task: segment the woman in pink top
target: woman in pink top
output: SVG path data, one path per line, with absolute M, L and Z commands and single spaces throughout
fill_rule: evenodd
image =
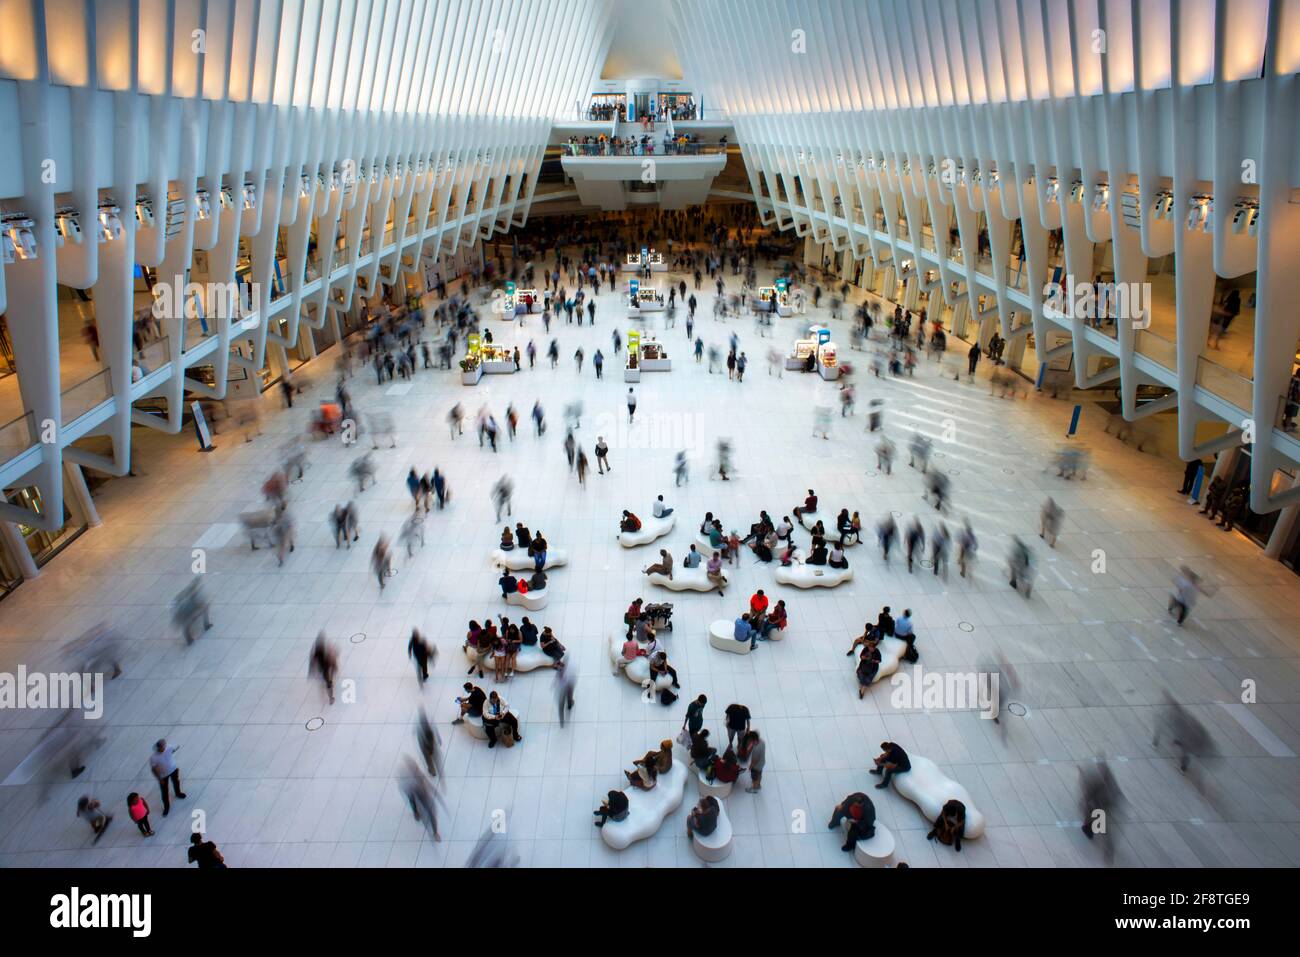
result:
M 146 801 L 137 792 L 133 792 L 128 795 L 127 801 L 129 814 L 143 836 L 153 836 L 154 832 L 150 824 L 148 815 L 150 810 Z

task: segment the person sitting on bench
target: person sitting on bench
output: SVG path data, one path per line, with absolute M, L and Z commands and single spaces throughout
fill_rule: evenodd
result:
M 886 787 L 891 776 L 911 771 L 910 759 L 902 747 L 892 742 L 885 741 L 881 743 L 882 753 L 873 760 L 875 765 L 868 773 L 883 775 L 881 783 L 875 786 L 878 790 Z
M 562 644 L 554 636 L 550 626 L 545 626 L 540 637 L 540 648 L 543 653 L 558 663 L 564 658 L 566 650 Z
M 802 506 L 796 506 L 793 510 L 795 517 L 801 519 L 805 513 L 816 513 L 818 500 L 814 489 L 809 489 L 808 494 Z
M 507 525 L 503 530 L 499 546 L 500 550 L 505 551 L 509 551 L 515 549 L 515 544 L 511 530 Z
M 627 510 L 623 510 L 620 525 L 620 532 L 633 533 L 641 530 L 642 524 L 639 518 Z
M 528 528 L 523 526 L 521 522 L 516 524 L 515 539 L 519 548 L 527 550 L 531 553 L 531 549 L 532 537 Z
M 815 536 L 812 543 L 812 550 L 810 555 L 806 561 L 806 564 L 813 565 L 826 565 L 828 558 L 828 551 L 824 539 Z
M 507 570 L 503 570 L 502 577 L 498 580 L 502 593 L 503 597 L 519 591 L 519 580 L 511 574 Z
M 705 796 L 689 814 L 687 820 L 687 834 L 691 839 L 697 834 L 702 837 L 710 835 L 716 830 L 721 809 L 718 800 L 711 796 Z
M 831 548 L 827 563 L 830 567 L 838 569 L 846 569 L 849 567 L 841 545 L 837 542 Z
M 673 558 L 667 549 L 660 549 L 660 561 L 644 569 L 643 573 L 647 575 L 656 574 L 660 574 L 672 581 L 673 575 Z
M 601 805 L 592 815 L 600 819 L 594 823 L 596 827 L 603 827 L 606 822 L 610 820 L 621 822 L 627 818 L 629 811 L 629 802 L 627 796 L 620 790 L 610 790 Z
M 956 851 L 960 852 L 966 818 L 966 809 L 963 803 L 952 798 L 944 804 L 939 815 L 927 836 L 927 840 L 937 840 L 946 845 L 952 845 Z
M 859 840 L 868 840 L 874 836 L 876 815 L 874 804 L 864 792 L 856 792 L 849 795 L 835 807 L 831 820 L 828 825 L 828 829 L 835 829 L 847 818 L 849 823 L 842 851 L 852 851 Z

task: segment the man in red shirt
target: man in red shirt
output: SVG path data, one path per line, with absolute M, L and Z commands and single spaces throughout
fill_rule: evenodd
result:
M 751 618 L 762 618 L 766 613 L 769 606 L 769 600 L 761 588 L 751 597 L 749 605 L 751 613 Z

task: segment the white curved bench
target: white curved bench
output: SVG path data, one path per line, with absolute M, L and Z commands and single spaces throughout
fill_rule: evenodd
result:
M 529 610 L 536 611 L 540 610 L 546 606 L 548 599 L 549 587 L 536 591 L 530 591 L 526 593 L 514 592 L 508 593 L 504 597 L 507 604 L 522 606 Z
M 619 542 L 624 548 L 629 548 L 648 544 L 659 538 L 669 534 L 675 525 L 675 515 L 671 515 L 664 518 L 649 517 L 642 520 L 642 528 L 636 532 L 619 532 L 618 537 Z
M 713 621 L 709 627 L 709 644 L 716 649 L 736 654 L 747 655 L 753 650 L 750 641 L 740 641 L 734 638 L 735 625 L 733 621 L 719 619 Z
M 626 639 L 617 635 L 613 635 L 610 640 L 609 653 L 612 666 L 616 674 L 621 673 L 630 681 L 643 687 L 648 683 L 650 674 L 649 669 L 649 661 L 648 657 L 640 656 L 623 667 L 622 662 L 622 646 Z M 657 679 L 654 687 L 656 691 L 672 687 L 672 680 L 670 675 L 664 674 Z
M 723 543 L 717 546 L 712 545 L 708 537 L 697 532 L 694 541 L 706 562 L 715 550 L 721 553 L 725 545 L 725 538 Z
M 477 717 L 467 714 L 463 716 L 463 724 L 468 732 L 471 736 L 481 740 L 487 740 L 487 735 L 481 715 Z
M 555 667 L 557 662 L 541 650 L 540 644 L 529 645 L 525 644 L 520 649 L 516 657 L 515 671 L 525 672 L 548 667 Z M 471 664 L 478 664 L 480 658 L 477 649 L 468 646 L 464 648 L 467 658 Z M 483 669 L 486 671 L 492 668 L 492 657 L 490 653 L 482 656 Z M 565 658 L 567 660 L 567 648 Z
M 903 654 L 906 652 L 907 646 L 906 642 L 895 637 L 885 637 L 879 643 L 877 648 L 880 653 L 881 658 L 877 674 L 872 683 L 877 683 L 886 677 L 895 673 L 900 666 Z
M 693 765 L 692 766 L 697 782 L 697 789 L 700 797 L 712 796 L 719 799 L 727 798 L 732 792 L 733 782 L 710 782 L 703 771 Z
M 701 860 L 710 863 L 719 862 L 727 858 L 731 853 L 733 840 L 733 831 L 723 803 L 719 800 L 719 813 L 716 827 L 712 834 L 705 836 L 692 832 L 691 837 L 692 849 Z
M 525 549 L 518 549 L 507 551 L 497 549 L 492 552 L 492 563 L 497 566 L 502 566 L 513 571 L 532 571 L 535 567 L 535 562 Z M 567 564 L 568 560 L 567 551 L 560 549 L 548 549 L 544 569 L 549 569 Z
M 672 769 L 658 776 L 656 786 L 648 791 L 628 787 L 625 791 L 629 804 L 628 815 L 621 821 L 608 820 L 600 829 L 602 840 L 612 848 L 620 851 L 633 843 L 653 836 L 659 829 L 665 818 L 680 806 L 689 772 L 686 764 L 675 748 Z
M 647 579 L 649 583 L 674 591 L 692 591 L 707 592 L 716 590 L 717 586 L 709 580 L 706 567 L 702 564 L 694 568 L 674 567 L 672 579 L 661 573 L 655 572 L 648 575 Z
M 922 756 L 908 754 L 912 769 L 906 773 L 892 775 L 891 780 L 897 793 L 916 804 L 928 823 L 932 825 L 939 816 L 944 804 L 950 800 L 959 800 L 967 808 L 963 839 L 972 839 L 980 837 L 984 831 L 985 819 L 975 806 L 970 794 L 961 784 L 950 778 L 931 760 Z
M 826 531 L 825 538 L 829 545 L 839 541 L 839 533 L 835 523 L 839 513 L 835 511 L 834 513 L 805 513 L 800 515 L 800 523 L 806 531 L 811 532 L 817 521 L 821 520 Z M 845 542 L 845 549 L 861 543 L 861 539 L 860 535 Z
M 889 867 L 896 845 L 894 835 L 877 820 L 873 837 L 855 842 L 853 853 L 856 862 L 863 867 L 880 868 Z M 846 816 L 842 824 L 842 828 L 847 835 L 850 822 Z
M 835 569 L 827 565 L 794 564 L 790 566 L 778 566 L 775 572 L 775 580 L 779 583 L 807 589 L 817 587 L 834 587 L 852 580 L 852 567 L 844 569 Z

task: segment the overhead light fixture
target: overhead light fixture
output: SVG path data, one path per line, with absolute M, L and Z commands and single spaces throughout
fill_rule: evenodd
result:
M 250 181 L 246 181 L 242 188 L 242 204 L 245 211 L 255 210 L 257 198 L 257 189 L 255 184 Z
M 1108 182 L 1099 182 L 1094 188 L 1093 202 L 1092 204 L 1094 212 L 1101 213 L 1108 209 L 1110 197 L 1110 192 Z
M 1235 202 L 1232 228 L 1234 233 L 1241 233 L 1246 232 L 1251 236 L 1256 236 L 1259 214 L 1259 205 L 1258 200 L 1248 197 L 1242 197 Z
M 1205 232 L 1211 232 L 1213 227 L 1213 194 L 1194 194 L 1189 201 L 1189 210 L 1187 220 L 1187 230 L 1192 231 L 1199 229 Z
M 120 218 L 120 209 L 110 198 L 100 202 L 98 209 L 99 235 L 99 242 L 106 242 L 121 238 L 123 230 Z
M 309 179 L 307 175 L 303 173 L 300 183 L 300 197 L 305 199 L 310 197 Z
M 1044 201 L 1051 203 L 1059 203 L 1060 195 L 1060 183 L 1058 178 L 1054 176 L 1048 176 L 1044 185 Z
M 155 221 L 152 201 L 146 196 L 137 196 L 135 204 L 135 213 L 138 224 L 143 228 L 150 229 L 154 227 Z
M 209 191 L 205 188 L 198 188 L 195 193 L 196 213 L 195 211 L 196 220 L 201 221 L 205 221 L 211 217 L 211 204 Z
M 82 232 L 79 219 L 79 211 L 74 207 L 62 207 L 56 210 L 55 217 L 56 232 L 62 242 L 70 242 L 74 244 L 80 244 L 82 240 Z
M 1070 192 L 1070 200 L 1077 203 L 1081 203 L 1083 197 L 1084 189 L 1082 181 L 1077 179 L 1072 181 Z
M 1171 218 L 1174 204 L 1174 197 L 1171 191 L 1162 189 L 1156 192 L 1153 200 L 1151 212 L 1152 218 L 1158 220 Z
M 0 216 L 0 227 L 2 238 L 3 252 L 2 256 L 4 263 L 8 264 L 19 260 L 28 261 L 38 259 L 38 252 L 34 233 L 35 223 L 23 213 L 11 213 Z
M 233 188 L 227 185 L 223 185 L 219 192 L 219 203 L 222 209 L 228 210 L 233 209 L 235 205 L 235 201 Z
M 997 188 L 1000 184 L 1000 176 L 998 170 L 994 169 L 989 171 L 989 184 L 990 188 Z

